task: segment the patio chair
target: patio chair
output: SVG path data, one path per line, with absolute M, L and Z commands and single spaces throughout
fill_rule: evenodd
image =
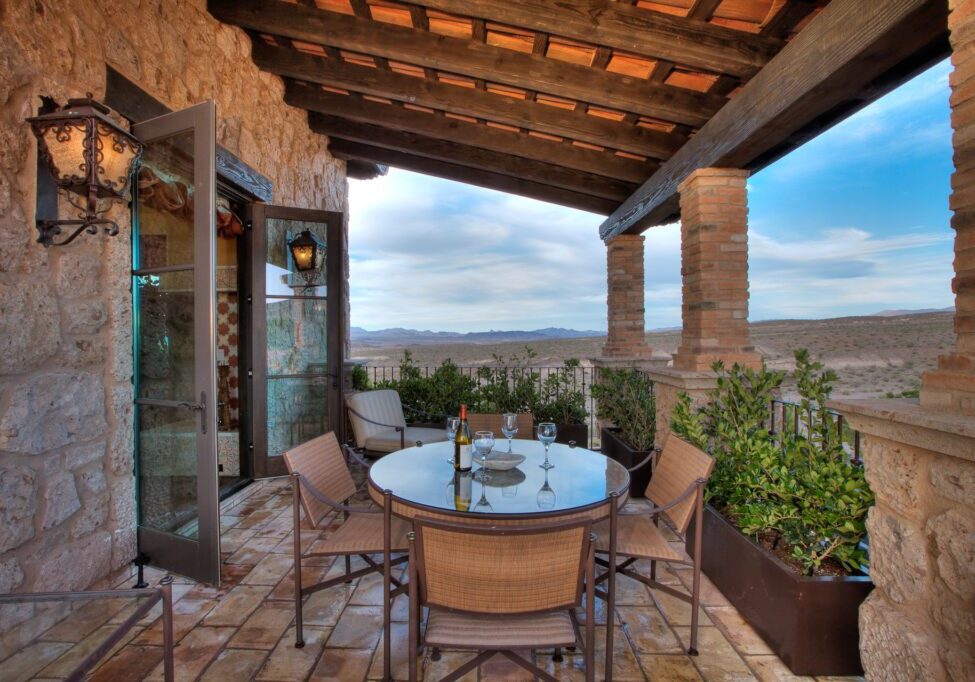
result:
M 615 573 L 620 573 L 691 604 L 692 610 L 689 655 L 697 655 L 698 635 L 701 547 L 704 487 L 713 469 L 714 461 L 708 454 L 671 433 L 668 437 L 662 450 L 656 449 L 643 461 L 629 471 L 652 464 L 652 477 L 644 495 L 653 505 L 649 513 L 613 515 L 611 521 L 597 525 L 597 553 L 607 555 L 609 559 L 597 558 L 597 563 L 609 569 L 595 580 L 598 584 L 609 580 L 610 594 L 599 591 L 598 596 L 611 599 Z M 692 566 L 693 575 L 690 595 L 656 581 L 656 561 Z M 671 546 L 659 529 L 660 516 L 684 540 L 691 518 L 695 519 L 693 558 Z M 612 617 L 607 617 L 607 679 L 612 668 Z M 639 559 L 649 559 L 651 566 L 649 578 L 628 568 Z M 618 565 L 617 558 L 624 558 Z
M 442 679 L 456 680 L 499 653 L 542 680 L 557 682 L 555 678 L 516 653 L 514 649 L 571 647 L 581 640 L 585 656 L 586 680 L 593 681 L 594 623 L 594 547 L 590 521 L 575 519 L 561 522 L 503 528 L 450 523 L 417 517 L 409 537 L 410 553 L 409 581 L 410 603 L 410 681 L 416 680 L 418 648 L 424 645 L 478 650 L 482 652 Z M 585 636 L 581 638 L 574 609 L 582 604 L 583 583 L 586 590 Z M 419 617 L 423 606 L 428 607 L 427 625 L 421 640 Z
M 292 480 L 294 540 L 293 544 L 296 623 L 296 647 L 303 647 L 302 600 L 305 596 L 338 584 L 346 583 L 372 572 L 384 574 L 384 591 L 388 601 L 406 590 L 401 581 L 391 577 L 390 566 L 406 562 L 408 523 L 390 516 L 388 502 L 384 508 L 349 506 L 348 501 L 356 494 L 356 487 L 338 441 L 332 431 L 285 452 L 284 459 Z M 305 587 L 301 585 L 302 557 L 345 557 L 345 574 Z M 303 554 L 300 535 L 302 509 L 310 528 L 319 528 L 331 512 L 342 512 L 345 520 L 338 528 L 315 542 L 307 553 Z M 368 565 L 355 571 L 351 570 L 351 556 L 358 556 Z M 376 562 L 370 555 L 383 554 L 383 563 Z M 390 558 L 393 553 L 404 554 L 396 559 Z M 395 584 L 397 589 L 390 592 L 390 583 Z M 384 626 L 388 631 L 388 617 Z M 386 643 L 390 639 L 386 631 Z
M 406 448 L 407 443 L 413 444 L 417 442 L 428 443 L 446 441 L 445 429 L 437 429 L 407 426 L 402 404 L 398 392 L 391 389 L 365 391 L 351 394 L 346 397 L 346 405 L 352 427 L 356 448 L 380 455 Z
M 488 430 L 493 432 L 498 443 L 505 439 L 501 431 L 502 421 L 502 414 L 490 413 L 472 413 L 468 412 L 468 423 L 472 434 L 478 431 Z M 518 437 L 529 440 L 534 439 L 534 421 L 531 413 L 519 413 L 517 417 Z

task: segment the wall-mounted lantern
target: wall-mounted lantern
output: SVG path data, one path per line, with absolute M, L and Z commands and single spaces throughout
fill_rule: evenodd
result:
M 296 271 L 306 276 L 313 276 L 320 271 L 324 258 L 325 250 L 318 240 L 308 230 L 304 230 L 299 235 L 287 243 L 292 256 Z
M 46 247 L 71 243 L 83 230 L 95 235 L 101 225 L 108 235 L 118 235 L 119 228 L 115 222 L 104 217 L 111 201 L 123 198 L 131 181 L 133 167 L 143 152 L 143 145 L 129 133 L 122 129 L 109 117 L 110 109 L 96 101 L 89 92 L 85 98 L 69 100 L 64 107 L 57 109 L 49 105 L 38 116 L 27 119 L 38 141 L 38 213 L 37 217 L 38 241 Z M 77 219 L 58 219 L 57 210 L 58 190 L 64 190 L 67 199 L 79 212 Z M 55 242 L 55 237 L 68 227 L 75 228 L 65 239 Z M 41 176 L 44 168 L 49 178 Z

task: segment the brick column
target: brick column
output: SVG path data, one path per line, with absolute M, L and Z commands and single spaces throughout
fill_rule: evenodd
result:
M 607 242 L 607 292 L 608 326 L 607 341 L 603 348 L 603 357 L 608 359 L 649 360 L 653 352 L 645 338 L 644 281 L 644 237 L 639 235 L 620 235 Z
M 708 168 L 695 171 L 680 186 L 683 294 L 682 303 L 683 330 L 681 343 L 674 358 L 674 369 L 706 372 L 715 360 L 758 367 L 760 358 L 751 345 L 748 324 L 747 203 L 746 188 L 747 170 Z
M 951 224 L 956 233 L 954 267 L 956 273 L 951 285 L 955 295 L 955 329 L 957 337 L 955 353 L 939 357 L 938 369 L 923 374 L 920 399 L 923 406 L 975 416 L 975 3 L 968 0 L 950 0 L 949 24 L 954 70 L 950 77 L 954 157 L 955 170 L 951 179 L 952 191 L 949 204 L 953 212 Z

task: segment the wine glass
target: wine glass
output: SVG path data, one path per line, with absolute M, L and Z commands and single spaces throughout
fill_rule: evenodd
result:
M 548 480 L 548 470 L 546 469 L 545 473 L 544 484 L 537 494 L 536 500 L 539 508 L 545 510 L 554 509 L 556 502 L 556 495 L 554 491 L 550 486 Z
M 494 431 L 478 431 L 474 436 L 474 448 L 481 460 L 481 468 L 484 468 L 484 462 L 494 446 Z
M 512 453 L 512 438 L 518 433 L 517 414 L 511 413 L 506 413 L 502 415 L 502 423 L 501 430 L 503 434 L 508 440 L 508 453 Z
M 544 444 L 545 452 L 545 459 L 543 464 L 539 465 L 543 469 L 548 470 L 554 466 L 549 462 L 548 455 L 550 445 L 555 441 L 557 430 L 555 424 L 550 422 L 539 423 L 537 430 L 537 434 L 538 440 Z
M 475 505 L 474 510 L 477 513 L 488 513 L 493 512 L 493 507 L 487 499 L 486 496 L 486 488 L 485 483 L 486 477 L 482 475 L 480 481 L 482 489 L 480 498 Z
M 456 433 L 460 425 L 460 418 L 455 416 L 448 416 L 446 420 L 446 433 L 448 437 L 447 442 L 452 443 L 455 441 Z M 447 459 L 449 462 L 453 463 L 453 455 Z

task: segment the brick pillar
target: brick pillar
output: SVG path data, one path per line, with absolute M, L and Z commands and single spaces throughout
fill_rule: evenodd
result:
M 957 337 L 955 353 L 939 357 L 938 369 L 923 374 L 920 399 L 923 406 L 975 416 L 975 2 L 968 0 L 950 0 L 949 26 L 954 70 L 950 78 L 954 157 L 955 170 L 951 179 L 952 191 L 949 204 L 953 212 L 951 224 L 956 233 L 954 267 L 955 275 L 951 285 L 955 295 L 955 329 Z
M 607 289 L 608 329 L 607 340 L 602 352 L 604 359 L 650 360 L 652 351 L 645 338 L 644 281 L 644 237 L 639 235 L 620 235 L 607 242 Z
M 747 170 L 709 168 L 696 170 L 680 186 L 683 294 L 682 303 L 683 330 L 681 343 L 674 358 L 674 369 L 697 371 L 707 371 L 715 360 L 758 367 L 761 358 L 751 345 L 748 324 L 747 201 L 746 188 Z

